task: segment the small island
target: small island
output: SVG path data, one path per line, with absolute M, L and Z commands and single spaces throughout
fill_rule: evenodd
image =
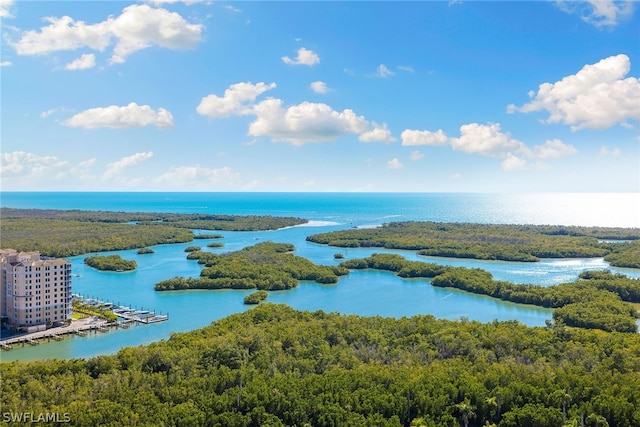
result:
M 184 249 L 184 252 L 190 253 L 191 252 L 196 252 L 201 250 L 201 247 L 199 246 L 189 246 Z
M 207 244 L 207 247 L 214 248 L 219 248 L 224 246 L 224 244 L 219 242 L 214 242 Z
M 261 290 L 254 292 L 246 296 L 245 296 L 243 301 L 245 305 L 253 305 L 258 304 L 263 301 L 268 297 L 268 291 L 264 290 Z
M 137 252 L 137 254 L 152 254 L 156 252 L 152 249 L 148 247 L 146 247 L 139 249 Z
M 258 244 L 235 252 L 218 255 L 210 252 L 197 251 L 189 253 L 187 258 L 205 265 L 200 277 L 194 278 L 177 277 L 159 282 L 155 285 L 155 291 L 163 291 L 193 289 L 239 289 L 282 290 L 297 287 L 300 280 L 308 280 L 323 284 L 330 284 L 337 283 L 339 276 L 348 274 L 348 269 L 343 267 L 317 265 L 305 258 L 293 255 L 294 245 L 285 243 L 263 242 Z
M 136 270 L 137 264 L 135 260 L 125 260 L 119 255 L 112 255 L 104 256 L 96 255 L 85 258 L 84 263 L 101 271 L 115 271 L 119 272 Z
M 198 234 L 194 236 L 194 239 L 220 239 L 224 237 L 223 235 L 219 234 L 211 234 L 201 233 L 203 234 Z

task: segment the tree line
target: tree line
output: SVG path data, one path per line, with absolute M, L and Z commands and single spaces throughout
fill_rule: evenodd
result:
M 285 306 L 266 303 L 218 321 L 203 329 L 172 335 L 170 339 L 145 346 L 125 348 L 113 355 L 84 359 L 2 363 L 3 392 L 0 397 L 3 412 L 67 413 L 75 426 L 318 426 L 472 426 L 525 427 L 592 426 L 630 427 L 640 425 L 640 335 L 570 328 L 561 324 L 531 328 L 514 321 L 482 323 L 464 320 L 457 321 L 439 320 L 431 316 L 413 316 L 398 319 L 297 311 Z
M 308 220 L 292 217 L 281 217 L 266 215 L 248 215 L 196 214 L 157 213 L 149 212 L 126 212 L 102 211 L 67 210 L 0 208 L 0 215 L 4 218 L 29 218 L 69 220 L 87 222 L 152 224 L 161 223 L 172 225 L 183 228 L 211 230 L 240 231 L 272 230 L 306 223 Z
M 640 241 L 638 240 L 621 243 L 615 243 L 611 244 L 611 252 L 606 255 L 604 259 L 614 266 L 630 268 L 640 268 Z
M 220 238 L 219 234 L 206 234 L 195 236 L 191 229 L 242 231 L 272 230 L 304 223 L 308 220 L 290 217 L 190 214 L 147 213 L 69 210 L 31 209 L 0 208 L 0 233 L 2 237 L 2 246 L 20 251 L 38 251 L 45 256 L 66 257 L 101 251 L 136 249 L 162 244 L 191 242 L 195 238 Z
M 307 236 L 308 241 L 340 247 L 381 247 L 391 249 L 416 250 L 420 255 L 493 260 L 535 262 L 543 258 L 605 257 L 613 266 L 640 267 L 640 230 L 628 228 L 576 227 L 537 225 L 509 225 L 431 222 L 393 222 L 377 228 L 344 230 Z M 602 239 L 630 240 L 633 242 L 617 243 Z
M 0 232 L 2 236 L 2 246 L 20 251 L 39 251 L 42 255 L 56 257 L 67 257 L 95 252 L 133 249 L 172 243 L 184 243 L 193 240 L 193 234 L 191 230 L 161 224 L 147 225 L 139 225 L 122 223 L 94 222 L 61 219 L 39 218 L 3 218 L 0 224 Z
M 584 272 L 575 282 L 546 287 L 529 284 L 514 284 L 507 281 L 496 281 L 490 272 L 476 268 L 454 267 L 408 260 L 397 254 L 374 254 L 368 258 L 345 261 L 339 265 L 349 269 L 359 269 L 370 268 L 395 272 L 398 276 L 407 278 L 414 277 L 431 278 L 431 285 L 438 287 L 449 287 L 517 303 L 530 304 L 555 309 L 553 315 L 555 320 L 571 326 L 602 329 L 608 331 L 637 332 L 636 320 L 639 316 L 638 312 L 630 303 L 640 303 L 640 280 L 609 272 Z

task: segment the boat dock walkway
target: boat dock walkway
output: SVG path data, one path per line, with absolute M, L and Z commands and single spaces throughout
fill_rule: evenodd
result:
M 110 311 L 120 318 L 119 322 L 123 321 L 136 322 L 146 324 L 154 323 L 168 320 L 169 316 L 168 313 L 164 315 L 160 312 L 158 315 L 155 310 L 148 310 L 133 308 L 129 306 L 120 305 L 120 303 L 108 302 L 93 298 L 86 298 L 79 294 L 73 294 L 73 298 L 80 301 L 85 305 L 98 309 L 102 309 Z
M 91 332 L 105 331 L 112 327 L 116 327 L 116 324 L 110 324 L 106 321 L 95 317 L 86 317 L 88 318 L 74 320 L 68 325 L 55 326 L 46 330 L 36 332 L 19 334 L 12 336 L 4 340 L 0 341 L 0 348 L 3 350 L 10 350 L 16 345 L 22 345 L 26 344 L 33 345 L 38 345 L 44 340 L 48 341 L 53 340 L 59 341 L 63 339 L 65 335 L 76 335 L 85 336 Z
M 117 304 L 106 302 L 93 298 L 85 298 L 81 295 L 73 294 L 73 298 L 92 308 L 101 309 L 110 311 L 118 317 L 118 321 L 110 322 L 96 316 L 91 316 L 81 319 L 73 319 L 70 323 L 52 327 L 42 331 L 27 333 L 17 334 L 0 341 L 0 350 L 10 350 L 17 345 L 38 345 L 45 340 L 45 342 L 64 340 L 64 336 L 74 335 L 85 336 L 91 333 L 100 333 L 107 332 L 113 328 L 128 328 L 136 324 L 150 324 L 169 320 L 169 314 L 158 314 L 154 311 L 139 309 Z

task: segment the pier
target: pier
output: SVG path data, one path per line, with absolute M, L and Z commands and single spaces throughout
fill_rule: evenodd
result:
M 85 305 L 91 308 L 110 311 L 118 317 L 118 321 L 108 321 L 97 316 L 91 316 L 81 319 L 73 319 L 71 323 L 53 327 L 42 331 L 14 335 L 0 342 L 0 349 L 7 351 L 13 349 L 17 345 L 38 345 L 45 339 L 47 343 L 52 340 L 61 341 L 67 336 L 77 335 L 83 337 L 93 333 L 107 333 L 113 328 L 121 328 L 126 329 L 137 324 L 151 324 L 168 320 L 169 314 L 158 313 L 154 310 L 147 310 L 132 308 L 128 306 L 106 302 L 93 298 L 85 298 L 81 295 L 73 294 L 73 299 L 77 299 Z
M 168 320 L 168 315 L 157 314 L 154 310 L 153 312 L 142 310 L 136 310 L 129 307 L 119 307 L 112 310 L 111 311 L 115 314 L 122 320 L 117 323 L 132 322 L 136 322 L 146 324 L 154 323 L 163 321 Z
M 7 351 L 13 349 L 16 345 L 20 345 L 24 346 L 25 344 L 34 346 L 39 344 L 44 341 L 48 342 L 52 340 L 59 341 L 63 340 L 65 336 L 72 335 L 86 336 L 93 331 L 108 329 L 111 326 L 108 322 L 95 317 L 91 317 L 72 321 L 70 325 L 56 326 L 46 330 L 37 332 L 15 335 L 4 340 L 0 341 L 0 348 Z
M 155 323 L 168 320 L 169 316 L 168 313 L 163 315 L 160 311 L 159 315 L 155 310 L 148 310 L 133 308 L 129 306 L 121 305 L 119 303 L 101 301 L 101 300 L 93 298 L 86 298 L 79 294 L 73 294 L 73 298 L 80 300 L 83 304 L 93 308 L 111 311 L 113 313 L 119 318 L 118 323 L 125 322 L 134 322 L 146 324 Z

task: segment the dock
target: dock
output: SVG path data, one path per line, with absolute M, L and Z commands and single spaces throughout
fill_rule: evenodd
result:
M 109 329 L 109 325 L 106 321 L 93 317 L 72 322 L 71 325 L 58 326 L 42 331 L 24 334 L 19 334 L 0 341 L 0 348 L 7 351 L 13 349 L 17 345 L 29 345 L 34 346 L 38 345 L 44 341 L 48 342 L 52 340 L 61 341 L 67 336 L 77 335 L 82 336 L 86 336 L 92 331 L 97 331 L 105 328 Z
M 0 349 L 6 351 L 13 349 L 17 345 L 23 346 L 28 345 L 35 346 L 40 344 L 43 340 L 50 341 L 62 341 L 65 337 L 76 335 L 82 337 L 92 334 L 109 332 L 113 328 L 120 328 L 127 329 L 136 324 L 151 324 L 169 320 L 169 314 L 156 313 L 156 311 L 133 308 L 111 302 L 105 302 L 95 298 L 85 298 L 81 295 L 73 294 L 73 299 L 80 299 L 82 303 L 88 306 L 110 311 L 118 317 L 118 322 L 110 322 L 95 316 L 90 316 L 86 318 L 73 320 L 68 324 L 57 326 L 41 331 L 30 333 L 14 335 L 0 342 Z
M 118 303 L 102 301 L 94 298 L 86 298 L 78 294 L 74 294 L 73 298 L 78 299 L 84 304 L 93 307 L 110 311 L 116 315 L 119 319 L 118 323 L 131 322 L 135 322 L 145 324 L 155 323 L 168 320 L 169 316 L 168 313 L 163 315 L 160 311 L 159 315 L 155 310 L 148 310 L 133 308 L 129 306 L 121 305 Z

